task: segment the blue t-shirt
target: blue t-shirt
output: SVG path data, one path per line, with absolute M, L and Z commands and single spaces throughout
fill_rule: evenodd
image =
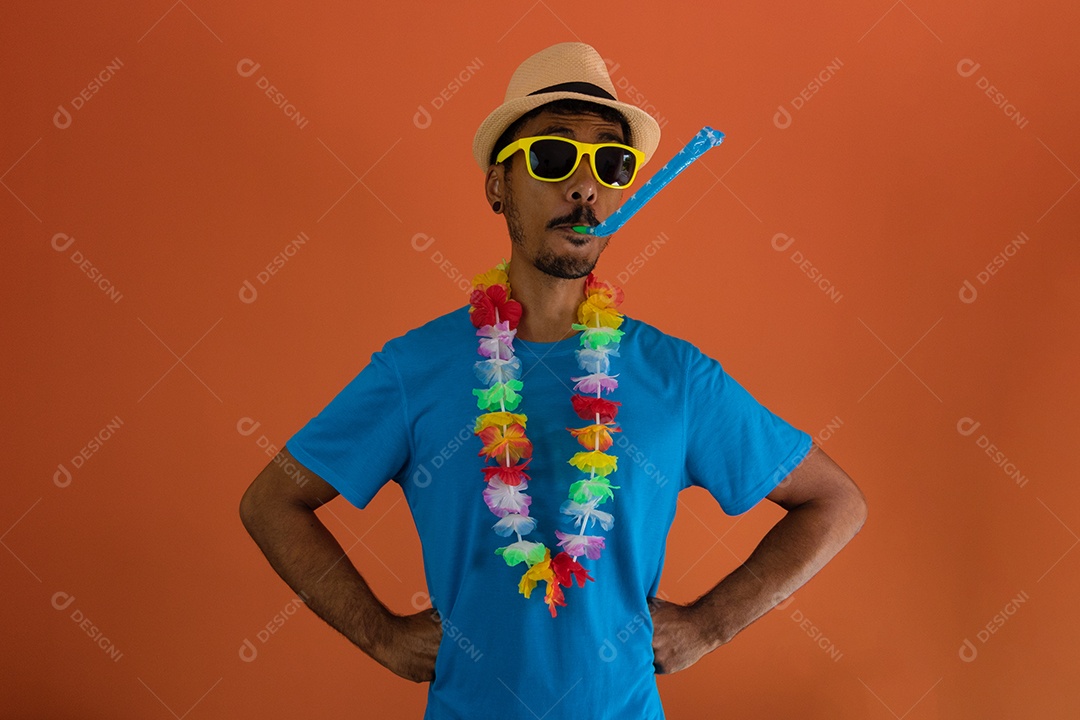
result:
M 362 510 L 390 478 L 401 487 L 418 529 L 430 599 L 442 617 L 443 632 L 424 720 L 534 719 L 538 717 L 580 717 L 592 720 L 664 717 L 654 673 L 651 617 L 646 599 L 658 592 L 669 529 L 675 516 L 678 492 L 693 484 L 706 488 L 728 515 L 739 515 L 759 503 L 802 459 L 811 448 L 811 437 L 768 410 L 696 346 L 625 314 L 618 356 L 612 357 L 610 374 L 618 374 L 618 388 L 602 397 L 620 402 L 610 453 L 619 459 L 610 481 L 620 489 L 600 508 L 615 515 L 611 530 L 590 526 L 589 534 L 604 535 L 606 546 L 599 560 L 577 558 L 596 581 L 564 588 L 567 605 L 553 618 L 543 600 L 545 583 L 539 583 L 528 600 L 517 589 L 526 564 L 511 567 L 494 551 L 517 539 L 498 536 L 491 528 L 498 518 L 485 506 L 480 438 L 472 433 L 479 410 L 473 389 L 486 387 L 473 371 L 481 357 L 467 304 L 387 342 L 327 406 L 285 443 L 297 460 L 333 486 L 351 503 Z M 583 448 L 567 430 L 585 425 L 571 407 L 572 378 L 586 374 L 574 357 L 581 338 L 577 332 L 554 344 L 514 340 L 515 355 L 522 360 L 522 400 L 516 411 L 527 415 L 526 434 L 534 446 L 527 489 L 538 528 L 523 539 L 545 542 L 555 556 L 559 550 L 554 531 L 575 532 L 571 517 L 558 510 L 581 473 L 566 461 Z

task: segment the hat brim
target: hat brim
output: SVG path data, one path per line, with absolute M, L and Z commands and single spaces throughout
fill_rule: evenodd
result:
M 655 118 L 636 106 L 618 101 L 575 92 L 560 91 L 516 98 L 499 106 L 481 123 L 474 137 L 473 146 L 474 157 L 482 170 L 486 171 L 490 166 L 489 160 L 494 144 L 506 129 L 522 115 L 542 105 L 561 99 L 576 99 L 613 108 L 625 117 L 630 128 L 631 141 L 630 145 L 644 153 L 645 158 L 642 165 L 647 163 L 659 144 L 660 128 Z

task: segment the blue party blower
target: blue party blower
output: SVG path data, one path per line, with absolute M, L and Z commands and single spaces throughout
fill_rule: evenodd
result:
M 658 171 L 614 213 L 601 223 L 595 226 L 572 226 L 573 230 L 579 233 L 597 236 L 608 236 L 615 233 L 661 189 L 707 151 L 721 143 L 725 134 L 706 126 L 699 131 L 684 148 L 680 151 Z

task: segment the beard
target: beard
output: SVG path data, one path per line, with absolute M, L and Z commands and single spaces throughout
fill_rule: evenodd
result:
M 559 254 L 544 245 L 532 260 L 532 264 L 539 270 L 553 277 L 564 279 L 576 279 L 584 277 L 593 271 L 598 259 L 592 259 L 572 254 Z M 505 190 L 504 207 L 511 242 L 523 251 L 527 249 L 524 225 L 513 195 L 510 173 L 506 173 L 504 177 Z M 571 216 L 558 219 L 552 223 L 556 225 L 568 223 L 596 225 L 597 220 L 591 208 L 586 206 L 579 206 Z M 601 240 L 594 237 L 595 242 Z

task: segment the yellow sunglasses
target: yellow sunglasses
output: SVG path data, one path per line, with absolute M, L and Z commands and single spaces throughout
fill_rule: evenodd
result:
M 583 155 L 588 155 L 593 174 L 603 186 L 621 190 L 632 184 L 644 159 L 644 153 L 632 147 L 623 144 L 610 142 L 598 143 L 585 143 L 558 136 L 535 136 L 520 139 L 508 145 L 497 154 L 496 163 L 501 163 L 518 150 L 523 150 L 529 161 L 527 165 L 529 174 L 538 181 L 557 182 L 567 179 L 576 171 Z

